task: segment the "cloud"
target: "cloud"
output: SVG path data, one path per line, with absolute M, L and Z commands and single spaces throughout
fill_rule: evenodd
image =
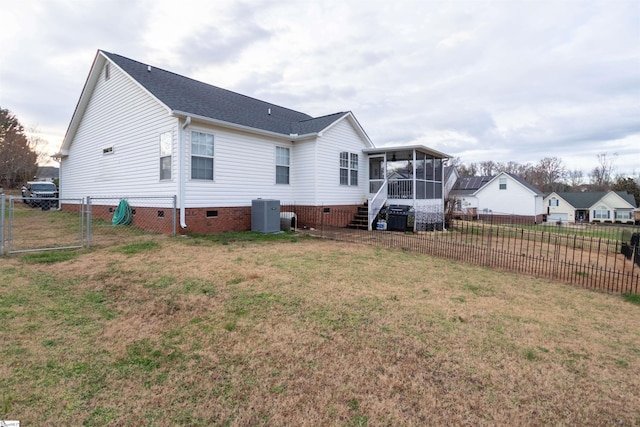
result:
M 488 1 L 340 1 L 302 2 L 291 0 L 232 1 L 158 0 L 85 2 L 78 0 L 25 0 L 3 4 L 3 30 L 0 34 L 0 106 L 11 109 L 27 123 L 39 123 L 62 139 L 97 49 L 101 48 L 231 90 L 316 116 L 351 109 L 375 143 L 423 143 L 470 161 L 496 160 L 536 163 L 541 157 L 556 156 L 591 169 L 598 151 L 618 152 L 618 168 L 632 170 L 637 162 L 640 128 L 640 3 L 634 0 L 574 2 Z

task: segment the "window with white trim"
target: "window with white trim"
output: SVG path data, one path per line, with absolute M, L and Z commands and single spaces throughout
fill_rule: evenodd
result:
M 208 180 L 213 180 L 214 172 L 214 136 L 211 134 L 195 131 L 191 131 L 191 179 Z
M 359 157 L 357 153 L 341 152 L 340 155 L 340 185 L 346 185 L 357 186 L 358 184 Z
M 630 211 L 615 211 L 615 219 L 627 220 L 632 218 L 631 213 Z
M 172 173 L 172 134 L 169 130 L 169 132 L 160 133 L 160 180 L 170 180 Z
M 276 184 L 290 184 L 290 149 L 286 147 L 282 147 L 276 146 Z
M 507 188 L 507 179 L 505 178 L 499 178 L 499 189 L 502 190 L 506 190 Z
M 559 206 L 559 200 L 557 198 L 553 197 L 554 198 L 549 199 L 549 206 Z
M 611 216 L 607 207 L 603 205 L 599 205 L 594 211 L 594 216 L 593 214 L 594 219 L 607 219 Z

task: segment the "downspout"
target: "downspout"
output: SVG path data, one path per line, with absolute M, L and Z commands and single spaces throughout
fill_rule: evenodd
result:
M 185 203 L 185 168 L 186 133 L 186 128 L 191 124 L 191 117 L 187 116 L 183 125 L 180 131 L 179 164 L 179 186 L 178 190 L 179 194 L 180 216 L 180 225 L 183 230 L 187 228 L 186 222 Z

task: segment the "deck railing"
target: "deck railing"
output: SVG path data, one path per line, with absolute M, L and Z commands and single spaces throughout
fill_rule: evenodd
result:
M 387 182 L 383 182 L 382 184 L 376 193 L 372 198 L 368 200 L 368 229 L 371 230 L 373 221 L 383 207 L 387 200 Z

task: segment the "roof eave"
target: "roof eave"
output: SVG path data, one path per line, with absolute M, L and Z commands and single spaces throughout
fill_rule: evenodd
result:
M 408 150 L 412 150 L 416 149 L 426 153 L 431 154 L 439 158 L 447 159 L 454 157 L 450 155 L 428 147 L 423 145 L 387 145 L 385 146 L 367 148 L 363 150 L 366 153 L 389 152 L 393 151 Z
M 318 136 L 318 133 L 311 133 L 299 135 L 300 134 L 284 134 L 243 125 L 191 113 L 184 111 L 174 110 L 170 113 L 175 117 L 182 118 L 190 117 L 194 120 L 226 128 L 250 133 L 259 135 L 268 136 L 289 141 L 297 141 L 314 138 Z

